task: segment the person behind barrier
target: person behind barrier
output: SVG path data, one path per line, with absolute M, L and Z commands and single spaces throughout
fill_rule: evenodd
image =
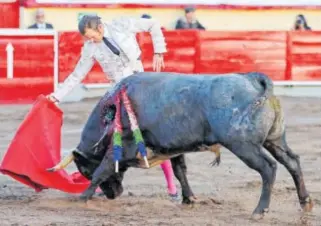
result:
M 196 19 L 195 12 L 195 8 L 193 7 L 186 7 L 185 10 L 185 16 L 179 19 L 176 24 L 175 29 L 196 29 L 205 30 L 205 27 Z
M 36 10 L 36 14 L 35 17 L 36 23 L 28 27 L 28 29 L 53 29 L 53 25 L 49 23 L 46 23 L 45 20 L 45 14 L 43 9 L 41 8 L 40 8 Z
M 307 30 L 311 30 L 311 29 L 310 25 L 309 27 L 306 19 L 304 16 L 305 15 L 300 14 L 296 16 L 296 19 L 294 25 L 293 30 L 300 30 L 302 31 Z
M 100 17 L 93 15 L 85 15 L 80 20 L 78 26 L 78 30 L 85 39 L 80 58 L 74 70 L 57 90 L 53 93 L 47 96 L 49 100 L 56 102 L 60 101 L 78 84 L 82 81 L 93 66 L 95 59 L 99 63 L 104 73 L 116 83 L 129 76 L 135 73 L 144 71 L 143 65 L 140 59 L 141 51 L 136 39 L 136 33 L 141 32 L 150 32 L 152 38 L 154 50 L 153 65 L 153 70 L 159 72 L 164 66 L 163 54 L 167 51 L 164 37 L 159 24 L 156 20 L 152 19 L 127 17 L 119 17 L 107 23 L 103 23 Z M 98 141 L 101 136 L 101 106 L 105 104 L 99 101 L 89 117 L 82 132 L 80 142 L 76 149 L 77 153 L 81 153 L 85 155 L 92 150 L 92 148 Z M 174 181 L 173 172 L 170 160 L 166 160 L 161 166 L 165 175 L 168 187 L 168 193 L 172 200 L 177 201 L 178 195 Z

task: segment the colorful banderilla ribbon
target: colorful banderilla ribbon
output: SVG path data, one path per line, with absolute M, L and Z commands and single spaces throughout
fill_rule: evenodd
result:
M 113 136 L 113 156 L 115 164 L 115 172 L 118 173 L 119 171 L 119 162 L 122 156 L 122 152 L 123 148 L 122 143 L 122 131 L 120 107 L 121 106 L 120 101 L 120 97 L 118 94 L 115 99 L 116 110 L 115 119 L 115 126 Z
M 145 144 L 140 130 L 137 121 L 137 119 L 133 110 L 131 103 L 127 94 L 126 89 L 123 88 L 120 93 L 120 96 L 118 93 L 116 96 L 115 102 L 116 106 L 115 123 L 115 127 L 113 135 L 113 152 L 115 164 L 115 170 L 117 174 L 119 170 L 119 162 L 122 156 L 123 147 L 122 144 L 122 134 L 121 115 L 121 111 L 120 106 L 121 108 L 120 100 L 122 99 L 125 109 L 127 112 L 129 118 L 131 130 L 134 136 L 136 145 L 137 145 L 139 151 L 145 162 L 146 167 L 149 168 L 149 163 L 147 157 L 147 153 Z
M 149 168 L 149 165 L 147 157 L 147 153 L 144 141 L 142 135 L 141 131 L 139 128 L 137 121 L 137 119 L 133 110 L 131 103 L 127 94 L 126 89 L 122 89 L 121 92 L 122 100 L 128 115 L 130 123 L 132 133 L 133 133 L 135 140 L 135 142 L 138 148 L 138 150 L 143 158 L 145 162 L 146 167 Z

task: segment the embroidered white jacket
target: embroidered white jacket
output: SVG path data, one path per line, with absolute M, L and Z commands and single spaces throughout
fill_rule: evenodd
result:
M 166 52 L 166 45 L 164 37 L 159 24 L 156 20 L 151 19 L 128 17 L 124 16 L 113 20 L 109 23 L 104 23 L 104 35 L 105 37 L 113 40 L 121 51 L 120 56 L 113 54 L 103 41 L 99 43 L 95 43 L 90 41 L 86 41 L 83 46 L 81 53 L 81 56 L 74 70 L 58 88 L 52 95 L 60 101 L 66 95 L 78 84 L 82 81 L 94 65 L 94 61 L 97 60 L 104 73 L 114 80 L 114 82 L 118 82 L 123 78 L 133 74 L 136 71 L 143 71 L 143 67 L 142 62 L 138 59 L 142 53 L 136 39 L 136 33 L 141 32 L 150 32 L 152 39 L 154 49 L 154 53 L 162 53 Z

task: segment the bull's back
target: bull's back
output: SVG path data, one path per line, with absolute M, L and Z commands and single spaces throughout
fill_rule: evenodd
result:
M 174 105 L 178 108 L 183 106 L 187 107 L 196 104 L 198 109 L 210 107 L 216 109 L 242 108 L 250 103 L 265 90 L 261 87 L 255 87 L 252 82 L 243 75 L 238 74 L 208 75 L 199 74 L 195 75 L 190 75 L 174 73 L 152 73 L 144 72 L 131 76 L 127 83 L 130 84 L 128 91 L 135 99 L 140 101 L 140 105 L 148 108 L 151 106 L 160 108 L 166 108 L 170 105 Z M 180 109 L 176 109 L 178 113 Z
M 140 126 L 146 136 L 156 145 L 161 145 L 164 147 L 180 147 L 185 144 L 190 145 L 189 141 L 203 143 L 207 133 L 213 133 L 213 125 L 221 127 L 221 129 L 226 128 L 230 117 L 236 109 L 243 110 L 260 92 L 252 86 L 250 81 L 242 76 L 237 74 L 217 75 L 213 76 L 209 75 L 186 75 L 171 73 L 148 73 L 146 72 L 128 77 L 124 82 L 127 86 L 128 93 L 137 113 Z

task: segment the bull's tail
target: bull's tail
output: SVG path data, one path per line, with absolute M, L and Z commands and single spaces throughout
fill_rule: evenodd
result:
M 275 114 L 275 116 L 273 124 L 268 134 L 267 140 L 275 140 L 279 139 L 284 135 L 285 131 L 285 127 L 284 114 L 280 101 L 276 96 L 271 96 L 273 97 L 269 98 L 269 103 L 270 107 L 274 110 Z
M 266 75 L 262 73 L 254 72 L 250 73 L 247 73 L 243 75 L 250 80 L 252 82 L 253 86 L 258 88 L 259 90 L 262 86 L 264 90 L 260 97 L 257 100 L 257 101 L 262 100 L 264 101 L 268 99 L 272 96 L 273 96 L 274 91 L 274 86 L 272 80 Z
M 257 112 L 257 110 L 264 106 L 264 105 L 268 99 L 274 95 L 274 86 L 272 80 L 266 75 L 262 73 L 254 72 L 250 73 L 246 73 L 242 75 L 250 80 L 253 86 L 259 90 L 263 88 L 263 92 L 248 106 L 246 108 L 242 113 L 233 115 L 231 120 L 231 124 L 234 131 L 239 129 L 238 128 L 242 125 L 241 124 L 249 125 L 250 121 L 252 120 L 252 116 Z

